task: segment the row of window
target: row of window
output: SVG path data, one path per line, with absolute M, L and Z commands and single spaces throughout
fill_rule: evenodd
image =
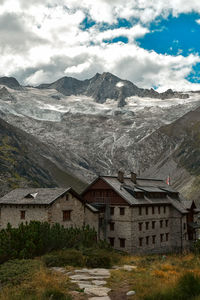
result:
M 166 205 L 162 205 L 164 206 L 155 206 L 147 207 L 149 206 L 143 207 L 139 207 L 139 215 L 143 215 L 141 214 L 145 212 L 146 215 L 148 215 L 150 211 L 153 214 L 157 213 L 158 214 L 164 213 L 165 215 L 166 211 Z
M 127 240 L 123 238 L 119 238 L 119 244 L 120 248 L 125 248 L 126 241 Z M 115 238 L 113 237 L 109 237 L 109 241 L 111 246 L 114 247 L 115 245 Z
M 165 227 L 163 226 L 168 227 L 169 223 L 169 220 L 159 220 L 161 221 L 156 221 L 148 222 L 150 221 L 146 222 L 142 222 L 138 223 L 139 231 L 142 231 L 144 229 L 144 225 L 146 230 L 150 229 L 150 223 L 151 225 L 151 229 L 155 229 L 156 223 L 160 222 L 159 223 L 160 227 L 161 228 Z
M 139 239 L 139 246 L 142 247 L 145 243 L 145 245 L 149 245 L 150 241 L 150 236 L 146 236 L 145 238 L 141 237 Z M 165 233 L 160 234 L 160 240 L 161 244 L 163 242 L 167 242 L 169 239 L 169 233 Z M 151 236 L 151 240 L 152 244 L 155 244 L 156 242 L 156 237 L 157 239 L 156 235 L 152 235 L 154 236 Z
M 125 208 L 123 207 L 119 207 L 119 214 L 121 215 L 125 215 Z M 114 215 L 115 207 L 110 207 L 110 215 Z
M 70 221 L 71 219 L 71 210 L 64 210 L 62 211 L 63 215 L 62 215 L 63 217 L 63 221 Z M 21 210 L 20 213 L 20 218 L 21 220 L 25 220 L 26 218 L 26 212 L 25 210 Z

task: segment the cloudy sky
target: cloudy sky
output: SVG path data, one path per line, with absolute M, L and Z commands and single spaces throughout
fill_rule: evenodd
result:
M 108 71 L 124 79 L 130 80 L 141 87 L 148 88 L 152 87 L 161 91 L 171 88 L 177 90 L 200 90 L 200 0 L 80 0 L 0 0 L 0 49 L 1 61 L 0 76 L 15 76 L 20 83 L 35 85 L 46 82 L 52 82 L 63 76 L 71 76 L 81 79 L 91 78 L 97 72 L 101 73 Z

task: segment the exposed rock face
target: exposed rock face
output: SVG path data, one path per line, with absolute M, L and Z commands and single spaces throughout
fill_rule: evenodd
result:
M 18 90 L 22 89 L 22 88 L 17 80 L 13 77 L 1 77 L 0 80 L 0 85 L 4 85 L 12 89 Z
M 84 95 L 89 96 L 95 99 L 97 103 L 105 103 L 107 99 L 113 99 L 118 101 L 118 106 L 122 107 L 126 104 L 125 99 L 128 97 L 135 96 L 155 98 L 161 99 L 180 98 L 188 98 L 190 95 L 174 92 L 171 89 L 163 93 L 159 93 L 152 89 L 143 89 L 139 88 L 131 82 L 126 80 L 122 80 L 110 73 L 107 72 L 102 74 L 97 73 L 95 76 L 89 79 L 82 81 L 76 79 L 71 77 L 64 77 L 51 84 L 43 84 L 37 87 L 41 89 L 53 88 L 67 96 L 74 95 Z
M 145 170 L 146 168 L 145 174 L 155 176 L 161 176 L 166 177 L 170 175 L 172 184 L 186 195 L 188 198 L 196 200 L 200 204 L 200 188 L 199 190 L 200 182 L 200 107 L 186 114 L 171 124 L 163 126 L 138 144 L 138 147 L 141 149 L 140 154 L 139 163 Z
M 0 89 L 0 99 L 1 99 L 5 101 L 15 101 L 15 97 L 8 91 L 6 87 L 4 87 Z

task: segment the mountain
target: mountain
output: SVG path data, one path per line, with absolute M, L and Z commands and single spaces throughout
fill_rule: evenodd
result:
M 24 131 L 30 136 L 35 136 L 39 146 L 35 150 L 35 162 L 37 162 L 37 157 L 44 156 L 49 159 L 48 163 L 41 165 L 45 171 L 51 172 L 52 179 L 54 178 L 53 165 L 50 171 L 47 167 L 53 163 L 60 169 L 67 173 L 69 172 L 84 181 L 89 182 L 99 174 L 111 175 L 122 169 L 128 171 L 132 170 L 153 176 L 166 178 L 170 170 L 173 184 L 181 190 L 190 180 L 189 189 L 195 177 L 185 166 L 181 166 L 177 158 L 172 154 L 180 144 L 175 140 L 170 140 L 160 129 L 167 128 L 186 114 L 200 107 L 200 97 L 198 93 L 188 93 L 186 98 L 183 93 L 177 94 L 170 90 L 166 92 L 162 99 L 156 98 L 157 92 L 150 90 L 152 97 L 145 97 L 145 91 L 149 96 L 149 90 L 139 89 L 131 83 L 127 83 L 135 94 L 141 93 L 141 97 L 137 95 L 123 98 L 127 90 L 122 88 L 126 82 L 109 73 L 95 74 L 93 79 L 81 81 L 65 77 L 52 84 L 40 86 L 40 88 L 27 87 L 17 90 L 8 88 L 8 91 L 16 101 L 6 101 L 4 97 L 0 97 L 0 116 L 10 124 Z M 115 99 L 105 97 L 115 97 L 115 90 L 122 89 L 122 97 L 117 94 Z M 173 98 L 168 99 L 173 94 Z
M 126 104 L 125 99 L 132 96 L 146 97 L 160 99 L 180 98 L 184 99 L 190 96 L 187 94 L 179 93 L 168 90 L 163 93 L 159 93 L 152 89 L 143 89 L 139 88 L 131 82 L 126 80 L 123 80 L 108 72 L 101 74 L 97 73 L 93 78 L 82 81 L 71 77 L 64 77 L 52 83 L 48 84 L 42 84 L 37 87 L 43 89 L 54 89 L 66 96 L 75 95 L 85 95 L 93 98 L 99 103 L 105 103 L 107 99 L 111 99 L 118 100 L 118 106 L 121 107 Z
M 1 77 L 0 80 L 0 85 L 4 85 L 8 87 L 9 88 L 16 90 L 21 90 L 22 88 L 18 81 L 13 77 Z
M 146 175 L 167 177 L 170 174 L 172 184 L 189 198 L 196 200 L 200 205 L 200 188 L 199 190 L 200 182 L 200 106 L 198 108 L 189 112 L 177 120 L 168 125 L 163 126 L 139 143 L 138 147 L 141 149 L 140 154 L 140 160 L 139 164 L 146 170 L 144 173 Z
M 0 195 L 2 195 L 11 189 L 18 187 L 25 187 L 29 186 L 34 187 L 38 187 L 73 186 L 78 191 L 82 190 L 85 184 L 65 170 L 60 165 L 60 160 L 63 165 L 63 159 L 51 148 L 46 146 L 35 138 L 20 130 L 0 119 Z

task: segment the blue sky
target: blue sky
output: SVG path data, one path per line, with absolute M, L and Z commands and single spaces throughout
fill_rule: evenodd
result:
M 64 76 L 72 76 L 80 79 L 91 78 L 95 73 L 110 72 L 124 79 L 130 80 L 139 86 L 146 88 L 157 87 L 159 92 L 170 88 L 180 90 L 200 90 L 200 0 L 194 0 L 170 0 L 166 1 L 160 0 L 118 0 L 114 1 L 106 0 L 52 0 L 50 6 L 48 0 L 14 0 L 0 0 L 0 36 L 1 42 L 0 46 L 1 64 L 0 75 L 15 76 L 21 82 L 25 84 L 38 84 L 42 82 L 50 82 Z

